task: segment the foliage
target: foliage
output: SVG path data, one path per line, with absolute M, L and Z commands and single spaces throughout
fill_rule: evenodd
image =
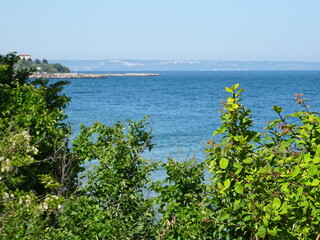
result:
M 31 69 L 38 72 L 45 73 L 70 73 L 70 69 L 58 63 L 55 63 L 51 64 L 45 59 L 44 58 L 41 62 L 38 58 L 34 62 L 31 60 L 20 59 L 15 63 L 14 68 L 17 69 Z
M 15 131 L 28 133 L 31 145 L 37 148 L 37 152 L 34 152 L 31 156 L 35 161 L 31 164 L 25 165 L 21 159 L 21 165 L 16 168 L 15 174 L 20 176 L 20 180 L 12 184 L 6 184 L 13 190 L 17 188 L 23 190 L 33 190 L 40 194 L 45 194 L 52 191 L 47 189 L 38 175 L 50 175 L 63 185 L 65 182 L 64 190 L 73 190 L 76 186 L 76 173 L 80 171 L 79 162 L 75 162 L 68 153 L 68 139 L 70 135 L 70 127 L 63 122 L 67 117 L 63 111 L 70 99 L 63 94 L 60 94 L 62 87 L 68 82 L 59 82 L 48 85 L 48 81 L 43 81 L 39 80 L 30 82 L 26 73 L 31 73 L 23 70 L 15 71 L 13 65 L 19 59 L 13 54 L 0 57 L 2 70 L 0 77 L 0 96 L 2 96 L 2 100 L 0 104 L 1 109 L 0 118 L 0 128 L 3 133 L 7 132 L 13 134 Z M 74 173 L 67 175 L 62 171 L 66 170 L 65 164 L 70 165 L 70 169 Z M 66 178 L 62 179 L 62 175 L 69 177 L 68 181 Z M 30 160 L 26 159 L 27 163 Z
M 63 234 L 67 233 L 71 235 L 76 239 L 93 239 L 96 237 L 100 239 L 148 239 L 154 235 L 154 226 L 155 214 L 152 203 L 152 199 L 145 199 L 144 192 L 149 182 L 150 171 L 155 169 L 157 163 L 150 163 L 141 157 L 141 153 L 146 149 L 150 150 L 153 146 L 150 141 L 152 137 L 149 131 L 145 131 L 146 125 L 145 120 L 137 122 L 129 121 L 127 126 L 119 122 L 112 127 L 96 122 L 92 127 L 86 127 L 82 125 L 80 135 L 74 140 L 73 144 L 75 153 L 78 158 L 88 161 L 98 161 L 97 165 L 93 166 L 93 169 L 89 171 L 86 185 L 79 192 L 80 196 L 72 199 L 67 202 L 59 220 L 61 228 L 59 233 Z
M 213 175 L 212 181 L 213 189 L 212 196 L 215 209 L 212 222 L 215 228 L 214 234 L 217 238 L 234 239 L 316 239 L 320 231 L 319 198 L 319 174 L 318 169 L 320 161 L 320 148 L 318 144 L 320 133 L 319 123 L 320 119 L 318 113 L 311 113 L 306 109 L 283 118 L 281 114 L 282 109 L 274 105 L 274 110 L 281 117 L 268 125 L 269 134 L 263 134 L 250 130 L 254 123 L 250 118 L 250 111 L 241 104 L 241 95 L 242 89 L 238 90 L 239 84 L 225 89 L 233 95 L 224 104 L 222 118 L 222 125 L 214 134 L 224 134 L 219 144 L 213 143 L 208 150 L 211 171 Z M 298 118 L 300 123 L 293 124 L 286 123 L 288 118 Z M 302 99 L 298 98 L 300 103 L 304 103 Z
M 65 82 L 48 85 L 46 81 L 38 82 L 31 82 L 27 79 L 31 71 L 26 69 L 14 70 L 14 64 L 19 59 L 13 52 L 4 56 L 0 55 L 0 94 L 1 98 L 0 105 L 0 164 L 1 168 L 0 177 L 0 221 L 1 228 L 0 239 L 36 239 L 47 226 L 54 226 L 57 217 L 56 213 L 58 206 L 66 196 L 73 192 L 77 186 L 77 174 L 81 169 L 79 161 L 75 161 L 69 152 L 68 141 L 70 134 L 70 127 L 62 121 L 67 118 L 63 111 L 70 98 L 60 93 Z
M 27 193 L 16 192 L 14 193 L 7 193 L 3 194 L 1 199 L 5 207 L 2 211 L 0 222 L 0 239 L 26 239 L 40 239 L 37 237 L 42 235 L 43 231 L 50 221 L 49 218 L 44 216 L 43 213 L 45 209 L 42 207 L 46 206 L 44 202 L 37 204 L 39 200 L 35 194 L 31 192 Z
M 0 55 L 0 84 L 8 85 L 11 86 L 14 84 L 19 83 L 20 85 L 24 84 L 29 75 L 32 73 L 32 69 L 28 68 L 20 68 L 14 69 L 14 65 L 20 58 L 13 53 L 10 53 L 6 55 Z M 1 94 L 1 100 L 6 100 L 5 95 Z
M 204 173 L 205 163 L 195 163 L 195 159 L 180 163 L 173 159 L 169 159 L 163 166 L 167 173 L 166 177 L 163 182 L 157 181 L 152 188 L 159 194 L 156 200 L 158 205 L 159 203 L 158 210 L 162 217 L 158 222 L 158 239 L 208 239 L 212 234 L 211 224 L 207 224 L 212 211 L 212 206 L 208 203 L 207 192 L 207 186 L 204 182 Z

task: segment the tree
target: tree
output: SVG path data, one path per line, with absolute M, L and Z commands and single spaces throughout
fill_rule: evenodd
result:
M 15 69 L 14 64 L 20 59 L 13 52 L 4 56 L 0 55 L 0 137 L 0 217 L 1 239 L 35 239 L 47 228 L 56 225 L 58 207 L 65 197 L 73 193 L 78 184 L 77 173 L 82 170 L 81 163 L 72 157 L 68 144 L 70 133 L 70 126 L 62 121 L 67 118 L 63 111 L 70 99 L 60 92 L 65 82 L 58 82 L 52 85 L 43 80 L 30 81 L 28 77 L 32 69 Z
M 58 71 L 56 72 L 63 73 L 67 73 L 71 71 L 66 67 L 65 67 L 58 63 L 51 65 Z
M 33 71 L 33 69 L 29 68 L 24 68 L 14 69 L 14 64 L 18 62 L 21 59 L 14 53 L 10 53 L 6 55 L 0 55 L 0 84 L 8 85 L 12 87 L 15 83 L 20 83 L 18 84 L 23 85 L 25 83 L 29 76 Z M 1 103 L 5 102 L 5 98 L 1 101 Z
M 0 91 L 1 101 L 0 103 L 1 111 L 0 115 L 1 121 L 0 127 L 2 132 L 13 131 L 26 131 L 30 137 L 30 144 L 38 149 L 37 153 L 32 154 L 32 158 L 37 160 L 28 166 L 22 165 L 16 169 L 15 174 L 20 176 L 21 181 L 10 183 L 10 178 L 7 178 L 7 186 L 11 186 L 10 190 L 19 189 L 27 191 L 32 190 L 44 195 L 53 189 L 47 189 L 40 176 L 49 175 L 58 182 L 62 184 L 61 187 L 65 192 L 72 191 L 77 185 L 76 180 L 77 172 L 81 171 L 80 163 L 73 160 L 69 153 L 68 140 L 70 133 L 70 126 L 63 122 L 67 117 L 64 113 L 64 109 L 70 100 L 68 97 L 60 93 L 63 87 L 67 82 L 62 81 L 51 84 L 46 80 L 40 80 L 30 81 L 28 77 L 32 70 L 28 69 L 24 69 L 14 70 L 14 65 L 19 59 L 13 52 L 4 56 L 0 56 Z M 65 164 L 65 160 L 69 163 L 74 174 L 68 175 L 69 178 L 68 183 L 61 183 L 61 164 Z
M 49 64 L 47 60 L 45 59 L 43 59 L 41 63 L 39 59 L 34 60 L 36 61 L 35 62 L 24 60 L 26 59 L 21 59 L 17 58 L 19 59 L 14 63 L 14 70 L 16 71 L 20 71 L 23 69 L 28 69 L 32 71 L 35 71 L 41 69 L 41 72 L 52 73 L 67 73 L 71 71 L 66 67 L 59 64 Z
M 150 163 L 141 157 L 141 153 L 146 149 L 152 150 L 153 145 L 151 142 L 151 132 L 145 130 L 146 126 L 145 120 L 136 122 L 130 120 L 127 125 L 119 122 L 111 127 L 95 122 L 93 126 L 89 127 L 82 126 L 80 134 L 73 143 L 75 154 L 78 158 L 88 161 L 98 160 L 99 161 L 88 174 L 88 179 L 86 185 L 78 191 L 79 196 L 72 198 L 67 202 L 62 210 L 59 220 L 59 224 L 60 228 L 53 234 L 64 239 L 65 234 L 69 235 L 71 239 L 93 239 L 97 237 L 100 239 L 152 239 L 155 235 L 155 212 L 153 209 L 152 199 L 145 198 L 143 191 L 147 190 L 147 186 L 149 182 L 150 172 L 156 168 L 156 163 Z
M 320 175 L 318 170 L 320 166 L 320 151 L 319 142 L 320 138 L 319 114 L 308 111 L 303 99 L 296 95 L 296 100 L 305 107 L 305 111 L 300 111 L 286 117 L 281 116 L 282 108 L 274 105 L 274 110 L 281 117 L 268 125 L 269 133 L 263 134 L 250 130 L 254 123 L 250 118 L 250 110 L 245 108 L 241 103 L 241 93 L 244 89 L 238 89 L 239 85 L 237 84 L 225 90 L 233 95 L 223 104 L 222 125 L 214 132 L 223 136 L 217 145 L 214 141 L 208 150 L 211 174 L 213 174 L 211 198 L 215 209 L 210 223 L 215 227 L 214 236 L 221 239 L 318 239 L 320 230 L 320 214 L 319 196 Z M 288 118 L 298 118 L 290 124 L 286 122 Z

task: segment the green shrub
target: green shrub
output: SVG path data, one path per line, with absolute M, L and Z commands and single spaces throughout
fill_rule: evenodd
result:
M 181 163 L 173 159 L 170 159 L 162 165 L 166 172 L 166 177 L 163 182 L 159 181 L 154 183 L 153 188 L 158 195 L 156 199 L 158 206 L 158 211 L 161 217 L 157 224 L 158 226 L 158 239 L 209 239 L 212 235 L 212 229 L 211 224 L 207 221 L 211 216 L 212 208 L 208 198 L 208 190 L 207 186 L 204 182 L 204 170 L 206 166 L 205 163 L 195 163 L 195 158 Z
M 221 118 L 223 125 L 214 133 L 224 135 L 218 144 L 214 143 L 207 150 L 209 157 L 211 171 L 213 175 L 212 182 L 213 190 L 211 194 L 215 208 L 212 223 L 215 227 L 214 235 L 218 238 L 227 239 L 316 239 L 320 231 L 320 202 L 319 179 L 320 147 L 319 143 L 320 129 L 319 125 L 320 119 L 318 113 L 309 112 L 307 108 L 286 117 L 282 117 L 280 107 L 274 105 L 274 110 L 280 117 L 267 127 L 268 133 L 261 133 L 250 130 L 254 123 L 250 117 L 250 111 L 241 104 L 241 95 L 242 89 L 238 90 L 239 84 L 225 89 L 232 94 L 224 104 Z M 287 118 L 297 118 L 299 123 L 287 123 Z M 298 97 L 298 103 L 304 104 L 303 99 Z
M 149 162 L 141 157 L 141 153 L 146 149 L 150 150 L 153 146 L 151 142 L 151 132 L 145 130 L 146 126 L 145 120 L 137 122 L 129 121 L 128 125 L 118 122 L 114 126 L 110 127 L 97 122 L 93 126 L 89 127 L 82 126 L 80 135 L 73 142 L 73 149 L 77 158 L 87 161 L 99 161 L 88 174 L 88 179 L 86 184 L 83 188 L 78 190 L 78 195 L 68 200 L 66 203 L 59 219 L 59 231 L 63 239 L 63 234 L 68 233 L 76 239 L 151 239 L 155 230 L 154 226 L 155 214 L 153 207 L 152 199 L 147 199 L 144 195 L 144 191 L 148 190 L 150 172 L 156 168 L 156 163 Z

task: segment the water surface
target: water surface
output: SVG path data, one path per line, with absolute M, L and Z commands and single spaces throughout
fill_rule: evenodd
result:
M 207 140 L 212 138 L 212 132 L 221 124 L 218 111 L 221 107 L 221 101 L 229 95 L 223 90 L 227 87 L 240 82 L 241 88 L 245 88 L 243 95 L 243 102 L 245 106 L 252 109 L 252 117 L 255 122 L 255 127 L 258 131 L 265 126 L 265 122 L 278 118 L 272 109 L 272 105 L 279 105 L 284 108 L 284 112 L 288 114 L 300 109 L 293 101 L 294 93 L 304 93 L 313 111 L 320 111 L 319 107 L 320 71 L 285 71 L 223 72 L 191 72 L 160 72 L 160 76 L 150 77 L 109 77 L 105 79 L 73 79 L 65 89 L 66 94 L 72 97 L 72 101 L 67 110 L 69 120 L 74 126 L 75 134 L 78 134 L 80 122 L 90 126 L 94 120 L 107 124 L 111 124 L 128 119 L 139 120 L 150 114 L 149 122 L 153 130 L 155 146 L 151 153 L 145 154 L 149 158 L 165 161 L 169 155 L 182 161 L 194 156 L 200 159 L 204 157 L 203 151 Z

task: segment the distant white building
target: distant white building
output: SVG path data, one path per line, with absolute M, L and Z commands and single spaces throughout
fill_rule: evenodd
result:
M 21 54 L 19 55 L 20 59 L 28 60 L 31 59 L 31 55 L 27 54 Z

